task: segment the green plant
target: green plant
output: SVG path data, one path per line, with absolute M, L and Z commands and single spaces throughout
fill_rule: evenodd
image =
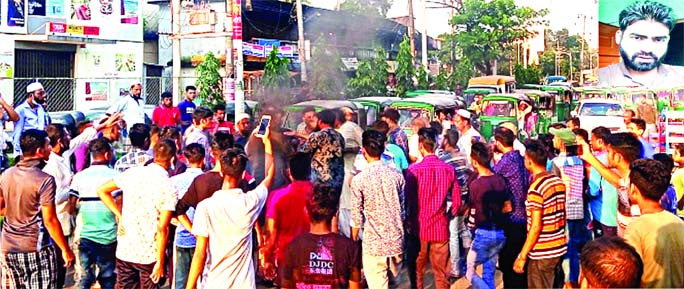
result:
M 414 87 L 413 82 L 413 78 L 415 75 L 415 71 L 414 60 L 410 50 L 409 38 L 405 35 L 403 40 L 400 44 L 400 46 L 396 60 L 397 63 L 396 74 L 397 83 L 396 88 L 396 92 L 397 96 L 402 97 L 406 96 L 406 92 L 412 90 Z
M 336 47 L 328 44 L 324 37 L 320 37 L 317 41 L 313 52 L 312 59 L 310 63 L 311 71 L 310 81 L 312 90 L 318 99 L 340 99 L 343 91 L 347 82 L 347 77 L 344 72 L 344 65 L 341 60 L 341 57 Z
M 289 59 L 285 58 L 282 58 L 277 55 L 278 51 L 278 47 L 274 47 L 270 53 L 267 59 L 265 64 L 264 73 L 261 83 L 265 89 L 276 89 L 285 87 L 289 87 L 290 80 L 288 71 Z
M 350 79 L 347 84 L 346 91 L 348 95 L 352 97 L 370 96 L 387 95 L 387 88 L 386 84 L 388 77 L 388 72 L 389 66 L 387 63 L 386 58 L 387 52 L 382 48 L 377 48 L 375 57 L 371 59 L 361 61 L 356 72 L 356 76 Z
M 516 64 L 514 69 L 514 73 L 515 77 L 517 83 L 522 84 L 540 84 L 542 77 L 542 72 L 541 68 L 537 65 L 531 65 L 526 68 L 520 64 Z
M 417 79 L 417 88 L 420 89 L 429 89 L 430 83 L 428 75 L 427 69 L 425 66 L 421 65 L 416 75 Z
M 201 105 L 212 106 L 224 102 L 221 84 L 222 79 L 219 70 L 221 68 L 219 60 L 215 57 L 213 53 L 209 52 L 204 56 L 204 61 L 195 68 L 195 74 L 198 78 L 195 84 L 199 91 L 199 98 L 201 101 Z

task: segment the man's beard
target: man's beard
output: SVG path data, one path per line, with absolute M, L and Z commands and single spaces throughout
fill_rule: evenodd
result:
M 654 54 L 650 52 L 646 53 L 636 53 L 630 57 L 627 52 L 620 48 L 620 53 L 621 57 L 627 68 L 637 71 L 642 72 L 650 71 L 659 67 L 662 63 L 664 59 L 665 53 L 660 57 L 658 57 Z M 642 56 L 650 57 L 654 59 L 654 61 L 650 63 L 643 63 L 637 62 L 637 57 Z

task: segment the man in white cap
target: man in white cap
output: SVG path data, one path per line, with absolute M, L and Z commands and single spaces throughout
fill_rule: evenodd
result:
M 235 126 L 234 143 L 245 147 L 250 135 L 251 131 L 251 125 L 250 116 L 245 113 L 240 113 L 236 115 Z
M 520 140 L 516 138 L 513 144 L 513 148 L 514 150 L 518 150 L 523 158 L 525 155 L 525 146 Z M 512 131 L 517 138 L 518 131 L 517 128 L 514 123 L 510 122 L 506 122 L 499 125 L 500 126 L 506 128 Z
M 471 125 L 471 114 L 468 110 L 460 109 L 456 112 L 456 116 L 454 118 L 454 124 L 456 128 L 459 132 L 461 136 L 457 143 L 459 150 L 469 156 L 471 152 L 471 148 L 473 140 L 478 141 L 483 141 L 480 133 L 474 129 Z
M 16 109 L 16 113 L 19 117 L 14 119 L 14 132 L 13 139 L 14 157 L 21 156 L 20 142 L 21 134 L 25 131 L 31 129 L 45 130 L 50 122 L 49 117 L 43 105 L 46 101 L 46 93 L 44 88 L 40 82 L 35 82 L 28 85 L 27 90 L 27 99 L 20 105 Z
M 112 115 L 118 112 L 122 114 L 128 130 L 135 124 L 140 123 L 145 124 L 145 117 L 144 108 L 145 102 L 142 98 L 141 94 L 142 90 L 142 83 L 136 82 L 130 86 L 130 91 L 128 95 L 120 99 L 105 112 L 109 115 Z

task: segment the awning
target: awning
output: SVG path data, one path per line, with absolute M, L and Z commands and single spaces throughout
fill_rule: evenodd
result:
M 21 41 L 44 42 L 56 43 L 73 44 L 115 44 L 118 42 L 115 40 L 109 40 L 94 38 L 85 37 L 69 36 L 55 35 L 35 34 L 33 35 L 12 35 L 15 41 Z

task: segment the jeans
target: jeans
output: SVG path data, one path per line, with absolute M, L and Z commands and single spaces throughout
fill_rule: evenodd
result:
M 191 264 L 195 249 L 194 247 L 188 248 L 174 247 L 175 266 L 174 267 L 175 272 L 174 277 L 175 289 L 185 289 L 187 282 L 188 277 Z
M 402 263 L 402 256 L 400 255 L 389 257 L 377 257 L 364 254 L 362 257 L 363 269 L 369 289 L 383 288 L 385 289 L 389 288 L 390 278 L 396 278 L 399 274 Z M 392 276 L 388 275 L 389 272 Z
M 567 220 L 569 234 L 568 247 L 568 251 L 567 253 L 569 261 L 569 282 L 577 282 L 579 277 L 580 263 L 580 253 L 583 247 L 591 238 L 590 232 L 587 228 L 587 221 L 584 219 L 580 220 Z
M 467 257 L 467 268 L 466 277 L 471 283 L 474 288 L 479 289 L 496 289 L 495 279 L 496 264 L 499 252 L 503 247 L 506 239 L 503 230 L 490 230 L 476 229 L 475 233 L 475 237 Z M 483 266 L 483 274 L 481 278 L 477 273 L 476 269 L 481 263 Z
M 423 282 L 426 269 L 426 264 L 429 259 L 434 277 L 434 288 L 439 289 L 448 289 L 450 286 L 448 279 L 449 271 L 449 242 L 447 241 L 440 242 L 434 241 L 420 241 L 420 250 L 416 262 L 416 282 L 417 288 L 422 289 L 423 288 Z
M 514 262 L 523 247 L 527 237 L 527 229 L 525 224 L 516 224 L 508 221 L 503 228 L 506 241 L 499 255 L 499 267 L 503 274 L 503 280 L 504 288 L 527 288 L 528 282 L 527 275 L 528 269 L 522 274 L 516 273 L 513 269 Z
M 461 216 L 453 217 L 449 222 L 449 230 L 450 238 L 449 243 L 450 255 L 450 262 L 451 268 L 449 274 L 453 277 L 459 277 L 466 273 L 466 258 L 465 253 L 468 247 L 470 248 L 472 241 L 471 233 L 467 228 L 465 222 L 465 217 Z
M 116 247 L 116 242 L 106 245 L 91 241 L 85 238 L 81 238 L 78 243 L 79 260 L 80 273 L 81 277 L 78 283 L 78 289 L 90 289 L 97 279 L 102 289 L 112 289 L 115 287 L 116 279 L 115 269 L 116 265 L 116 259 L 115 255 Z M 96 269 L 99 271 L 96 277 Z

